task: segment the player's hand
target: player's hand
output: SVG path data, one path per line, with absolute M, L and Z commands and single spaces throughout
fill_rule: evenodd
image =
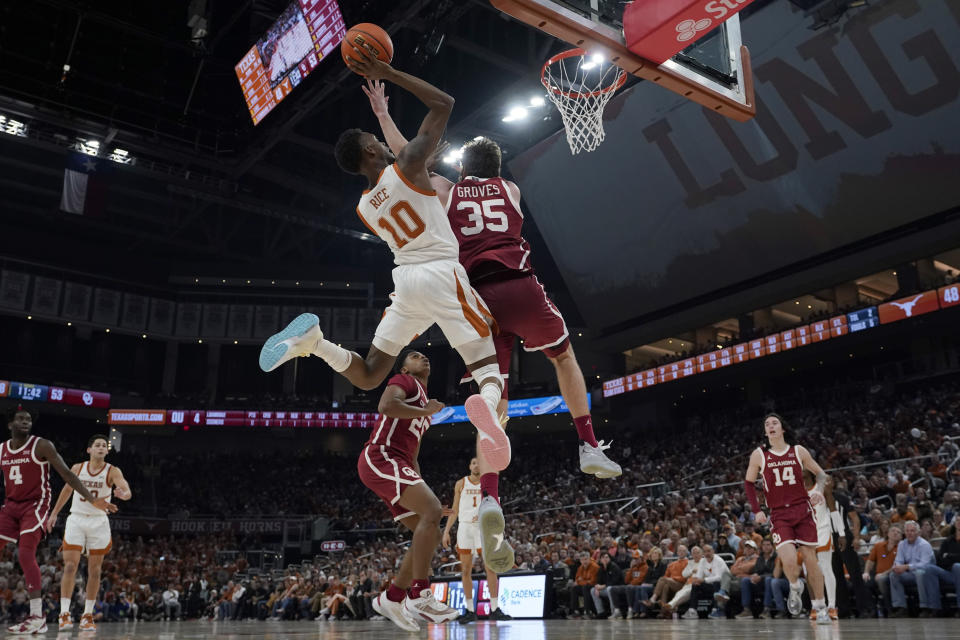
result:
M 47 533 L 51 533 L 55 526 L 59 516 L 51 514 L 48 518 L 45 523 L 44 528 Z
M 379 118 L 387 116 L 389 112 L 388 107 L 389 98 L 385 96 L 384 83 L 380 80 L 373 80 L 366 78 L 366 86 L 361 86 L 362 91 L 366 94 L 370 102 L 373 113 Z
M 445 548 L 450 548 L 451 544 L 451 540 L 450 535 L 448 531 L 444 531 L 442 537 L 442 546 Z
M 841 552 L 845 550 L 847 545 L 847 543 L 846 536 L 838 536 L 838 548 Z
M 862 574 L 862 578 L 864 582 L 866 582 L 870 580 L 870 575 L 867 571 Z
M 811 505 L 816 506 L 824 503 L 825 499 L 822 493 L 816 490 L 810 491 L 810 501 Z
M 349 44 L 355 52 L 357 59 L 352 57 L 348 58 L 347 65 L 350 70 L 371 80 L 381 80 L 389 76 L 393 69 L 389 64 L 381 61 L 372 55 L 365 48 L 359 47 L 351 42 Z
M 93 507 L 104 511 L 108 513 L 115 513 L 118 511 L 118 507 L 111 503 L 107 502 L 105 498 L 100 498 L 95 500 L 90 503 Z
M 442 509 L 441 513 L 442 517 L 449 517 L 453 515 L 454 513 L 453 509 L 451 507 L 443 506 L 442 505 Z
M 132 492 L 128 489 L 124 489 L 118 488 L 114 490 L 114 494 L 118 499 L 125 500 L 129 500 L 132 496 Z
M 429 399 L 424 409 L 427 415 L 433 415 L 437 413 L 442 410 L 445 406 L 445 404 L 435 399 Z
M 767 523 L 767 517 L 765 513 L 761 511 L 755 514 L 754 515 L 754 520 L 757 525 L 763 525 Z

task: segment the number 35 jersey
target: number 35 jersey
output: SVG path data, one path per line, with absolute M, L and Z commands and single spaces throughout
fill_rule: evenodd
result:
M 387 243 L 393 253 L 396 265 L 418 264 L 438 260 L 458 260 L 459 248 L 436 191 L 420 189 L 402 172 L 396 163 L 386 167 L 381 173 L 376 184 L 364 192 L 357 208 L 357 213 L 369 230 Z
M 6 499 L 17 502 L 40 501 L 49 501 L 51 494 L 49 478 L 49 463 L 38 459 L 36 453 L 36 447 L 40 439 L 36 436 L 30 435 L 23 446 L 13 450 L 10 439 L 0 444 L 0 467 L 2 471 Z
M 82 484 L 86 487 L 95 498 L 105 498 L 108 503 L 112 500 L 112 487 L 108 485 L 109 470 L 111 465 L 107 463 L 96 473 L 92 473 L 89 462 L 83 462 L 77 475 Z M 90 515 L 105 515 L 105 511 L 95 508 L 74 490 L 71 506 L 71 514 Z
M 798 445 L 794 445 L 779 454 L 769 450 L 760 449 L 763 456 L 763 465 L 761 470 L 764 486 L 764 493 L 767 506 L 771 509 L 778 509 L 809 502 L 809 497 L 803 484 L 803 469 L 800 458 Z
M 520 206 L 502 178 L 498 177 L 485 179 L 470 176 L 464 179 L 452 187 L 447 207 L 447 215 L 452 229 L 460 244 L 460 261 L 464 266 L 472 282 L 493 272 L 510 271 L 531 272 L 530 249 L 521 232 L 524 218 Z

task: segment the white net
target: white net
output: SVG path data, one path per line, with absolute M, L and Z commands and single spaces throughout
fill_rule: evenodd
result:
M 548 96 L 560 112 L 565 127 L 567 139 L 573 155 L 583 151 L 591 152 L 597 148 L 604 139 L 603 112 L 607 104 L 626 80 L 626 72 L 613 64 L 605 62 L 597 56 L 588 58 L 582 50 L 554 57 L 544 66 L 541 82 L 548 91 Z

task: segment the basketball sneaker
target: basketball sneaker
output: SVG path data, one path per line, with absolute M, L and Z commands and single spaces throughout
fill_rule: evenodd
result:
M 488 464 L 496 471 L 501 471 L 507 468 L 511 460 L 511 447 L 509 438 L 500 424 L 500 420 L 480 394 L 474 394 L 465 401 L 465 408 L 469 419 L 478 431 L 479 440 L 478 447 Z
M 790 584 L 789 591 L 789 595 L 787 601 L 787 609 L 791 616 L 796 616 L 801 613 L 803 604 L 802 599 L 803 583 L 798 582 L 796 586 Z
M 88 631 L 96 631 L 96 625 L 94 622 L 92 614 L 83 614 L 79 625 L 79 629 L 81 632 Z
M 387 598 L 386 591 L 382 591 L 377 597 L 372 600 L 372 605 L 375 612 L 379 615 L 388 619 L 403 630 L 415 632 L 420 630 L 419 624 L 405 613 L 403 602 L 395 602 Z
M 832 623 L 832 620 L 829 612 L 827 608 L 822 608 L 817 612 L 816 623 L 818 625 L 828 625 Z
M 457 619 L 460 615 L 458 611 L 436 600 L 431 589 L 422 589 L 418 598 L 407 597 L 403 603 L 403 608 L 408 617 L 414 620 L 418 618 L 434 623 L 442 623 Z
M 604 451 L 610 448 L 612 442 L 608 444 L 601 440 L 596 448 L 585 442 L 579 448 L 581 471 L 588 474 L 592 474 L 601 479 L 613 478 L 622 475 L 622 470 L 621 466 L 608 458 Z
M 491 611 L 487 618 L 488 621 L 506 621 L 513 620 L 513 617 L 505 613 L 502 609 L 498 608 L 498 609 Z
M 475 612 L 467 610 L 456 619 L 460 625 L 465 625 L 478 620 L 478 617 Z
M 8 633 L 15 635 L 25 635 L 42 634 L 47 633 L 48 630 L 45 618 L 39 616 L 31 615 L 21 622 L 8 627 Z
M 319 319 L 315 314 L 305 313 L 297 317 L 281 331 L 267 339 L 261 350 L 259 358 L 259 366 L 266 373 L 272 371 L 293 358 L 312 355 L 316 346 L 323 338 L 323 334 L 319 327 Z
M 73 626 L 72 618 L 70 613 L 63 613 L 59 615 L 59 631 L 65 631 L 72 630 Z
M 499 503 L 492 496 L 486 495 L 481 501 L 478 511 L 479 526 L 481 533 L 481 550 L 484 564 L 499 575 L 513 569 L 515 562 L 514 550 L 505 538 L 505 520 Z

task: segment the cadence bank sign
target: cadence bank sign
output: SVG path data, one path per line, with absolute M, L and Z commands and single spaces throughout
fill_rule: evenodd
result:
M 625 8 L 623 20 L 626 45 L 633 52 L 649 60 L 661 64 L 691 44 L 695 40 L 718 26 L 750 4 L 754 0 L 688 0 L 684 1 L 669 0 L 661 2 L 634 1 Z

